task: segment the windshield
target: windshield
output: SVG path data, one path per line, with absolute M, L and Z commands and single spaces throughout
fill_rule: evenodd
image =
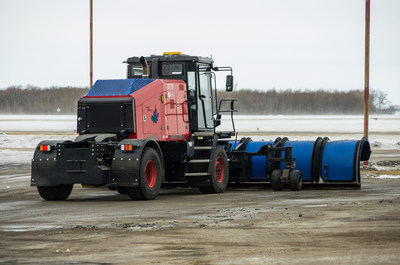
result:
M 162 74 L 163 76 L 178 75 L 182 75 L 183 73 L 183 64 L 181 63 L 163 63 L 162 66 Z

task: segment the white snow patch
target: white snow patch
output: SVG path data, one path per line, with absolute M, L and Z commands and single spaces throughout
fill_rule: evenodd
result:
M 17 135 L 6 133 L 0 133 L 0 149 L 26 148 L 30 148 L 33 150 L 41 141 L 46 140 L 58 140 L 62 141 L 67 140 L 72 140 L 76 138 L 77 134 L 50 135 L 46 134 L 45 135 L 35 134 L 25 134 Z
M 375 178 L 382 179 L 400 179 L 400 175 L 380 175 Z
M 7 149 L 2 150 L 1 148 L 0 150 L 0 166 L 2 166 L 6 164 L 23 164 L 30 163 L 32 158 L 33 158 L 33 150 L 31 151 L 19 151 Z

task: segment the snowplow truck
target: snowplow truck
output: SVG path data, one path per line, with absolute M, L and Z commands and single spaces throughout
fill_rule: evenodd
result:
M 217 99 L 215 73 L 221 71 L 226 72 L 226 91 L 232 91 L 233 87 L 232 67 L 215 67 L 212 58 L 184 55 L 180 53 L 165 53 L 159 56 L 155 55 L 147 57 L 131 57 L 126 60 L 127 68 L 127 79 L 97 80 L 86 95 L 78 101 L 77 114 L 77 131 L 79 135 L 74 141 L 43 141 L 38 144 L 32 160 L 31 177 L 31 186 L 36 186 L 41 197 L 46 200 L 66 200 L 71 193 L 74 183 L 92 187 L 107 186 L 134 199 L 155 199 L 159 194 L 161 185 L 170 185 L 196 187 L 203 193 L 221 193 L 225 191 L 229 182 L 239 183 L 254 182 L 270 182 L 274 190 L 282 190 L 285 185 L 289 185 L 292 190 L 300 190 L 303 182 L 317 183 L 321 179 L 327 182 L 360 185 L 359 161 L 369 159 L 369 142 L 365 139 L 349 144 L 352 171 L 347 179 L 336 179 L 323 164 L 323 152 L 329 140 L 320 138 L 311 144 L 310 166 L 306 160 L 304 168 L 306 176 L 296 166 L 296 160 L 293 156 L 292 144 L 288 144 L 288 138 L 279 138 L 272 142 L 254 142 L 249 138 L 243 138 L 239 141 L 230 139 L 236 134 L 233 117 L 235 99 Z M 231 116 L 232 129 L 228 131 L 217 131 L 223 113 Z

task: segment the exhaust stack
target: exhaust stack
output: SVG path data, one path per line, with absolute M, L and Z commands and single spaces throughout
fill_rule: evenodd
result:
M 143 70 L 142 73 L 142 79 L 148 79 L 149 77 L 149 72 L 147 60 L 142 56 L 140 57 L 140 61 L 142 65 Z

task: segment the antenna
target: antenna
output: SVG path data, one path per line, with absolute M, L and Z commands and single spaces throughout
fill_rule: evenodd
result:
M 364 79 L 365 77 L 364 84 L 364 136 L 367 140 L 368 138 L 368 133 L 369 127 L 368 129 L 369 115 L 369 62 L 370 52 L 369 54 L 370 46 L 370 0 L 366 0 L 365 17 L 365 74 Z M 364 165 L 368 165 L 368 161 L 364 161 Z
M 92 87 L 93 83 L 93 0 L 90 0 L 90 85 L 89 89 Z

